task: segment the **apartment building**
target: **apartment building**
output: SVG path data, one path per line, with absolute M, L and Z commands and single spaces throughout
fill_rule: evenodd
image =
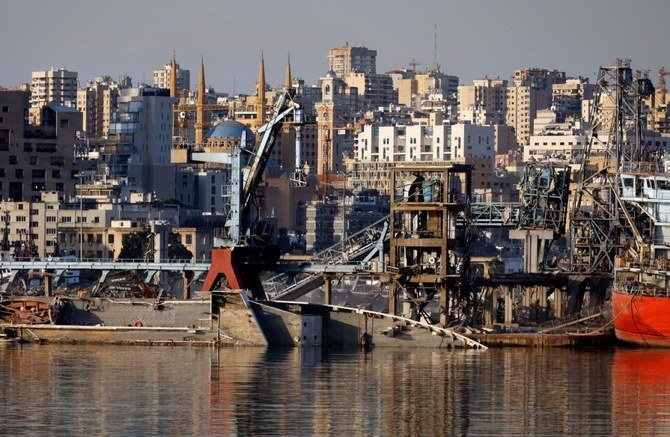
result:
M 333 71 L 340 77 L 344 77 L 350 73 L 354 72 L 371 73 L 376 73 L 376 61 L 377 51 L 369 49 L 365 47 L 352 47 L 347 44 L 343 47 L 331 49 L 328 54 L 329 64 L 329 70 Z
M 354 190 L 375 189 L 384 194 L 388 194 L 388 164 L 395 162 L 420 161 L 447 161 L 471 164 L 473 168 L 473 189 L 511 188 L 512 181 L 501 181 L 495 174 L 496 129 L 492 126 L 481 126 L 464 123 L 451 125 L 441 125 L 423 126 L 419 125 L 403 126 L 386 126 L 366 125 L 361 133 L 357 135 L 355 160 L 352 164 L 353 184 Z
M 592 99 L 595 85 L 590 84 L 588 78 L 578 77 L 576 78 L 570 78 L 566 79 L 565 83 L 556 83 L 552 84 L 552 101 L 551 108 L 567 117 L 582 118 L 582 101 Z
M 97 77 L 84 88 L 77 89 L 77 109 L 83 113 L 83 129 L 89 138 L 106 138 L 109 133 L 109 126 L 113 112 L 116 110 L 117 102 L 119 91 L 118 85 L 108 77 Z
M 56 69 L 52 67 L 48 70 L 32 72 L 31 91 L 30 104 L 31 108 L 38 108 L 50 104 L 67 106 L 75 108 L 76 101 L 78 73 L 61 68 Z
M 79 256 L 80 250 L 83 257 L 90 258 L 112 258 L 119 253 L 121 241 L 113 223 L 122 221 L 133 223 L 135 227 L 145 226 L 154 221 L 168 222 L 177 228 L 179 224 L 179 206 L 166 205 L 159 208 L 144 202 L 98 202 L 88 198 L 70 202 L 63 202 L 59 193 L 54 191 L 42 191 L 37 201 L 0 201 L 0 218 L 2 216 L 3 236 L 6 228 L 8 241 L 16 256 L 31 257 L 36 256 L 42 259 L 48 256 L 71 254 Z
M 528 143 L 529 138 L 533 133 L 533 122 L 539 109 L 546 109 L 551 106 L 553 85 L 565 83 L 565 73 L 554 70 L 532 68 L 515 71 L 513 84 L 506 88 L 506 124 L 515 130 L 518 143 L 523 146 Z
M 472 85 L 463 85 L 458 87 L 459 116 L 459 120 L 469 122 L 475 124 L 504 124 L 507 105 L 507 90 L 508 80 L 492 79 L 487 79 L 474 80 Z
M 59 105 L 49 105 L 39 108 L 41 124 L 33 125 L 27 123 L 30 93 L 26 91 L 0 91 L 0 153 L 0 200 L 27 201 L 39 201 L 41 191 L 56 191 L 62 196 L 72 195 L 74 191 L 74 182 L 76 171 L 74 164 L 74 147 L 78 131 L 82 130 L 82 114 L 73 108 Z
M 153 71 L 153 87 L 157 88 L 170 89 L 171 79 L 171 62 L 167 62 L 164 67 Z M 178 63 L 176 63 L 177 88 L 178 94 L 181 92 L 190 90 L 190 70 L 182 69 Z

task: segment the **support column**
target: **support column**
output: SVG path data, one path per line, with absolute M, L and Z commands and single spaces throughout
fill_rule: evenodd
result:
M 184 271 L 182 272 L 183 284 L 183 292 L 182 299 L 187 300 L 191 298 L 191 288 L 194 277 L 194 272 L 192 271 Z
M 513 308 L 514 294 L 514 290 L 513 286 L 507 286 L 505 294 L 505 317 L 504 322 L 506 326 L 512 324 L 513 318 Z
M 534 319 L 534 317 L 531 306 L 533 290 L 532 287 L 525 287 L 521 286 L 522 300 L 522 305 L 523 309 L 527 316 L 529 321 Z
M 48 297 L 52 295 L 53 293 L 53 280 L 52 273 L 47 271 L 46 270 L 43 274 L 44 290 L 45 296 Z
M 547 288 L 543 286 L 539 286 L 538 289 L 539 296 L 538 297 L 538 313 L 539 317 L 542 321 L 546 320 L 548 315 L 547 312 Z
M 450 309 L 449 306 L 449 299 L 450 295 L 449 291 L 447 287 L 443 285 L 440 294 L 440 300 L 439 304 L 440 312 L 440 324 L 444 327 L 448 326 Z
M 330 276 L 328 275 L 324 275 L 324 304 L 329 305 L 333 304 L 332 303 L 332 280 Z
M 554 288 L 554 302 L 555 306 L 554 311 L 554 318 L 559 318 L 563 317 L 563 302 L 564 298 L 563 297 L 563 293 L 562 289 L 558 288 Z
M 484 319 L 483 321 L 485 326 L 490 326 L 494 324 L 496 311 L 496 306 L 495 304 L 496 300 L 494 295 L 495 293 L 494 288 L 488 286 L 485 290 L 484 315 Z
M 390 284 L 389 291 L 389 304 L 388 313 L 392 315 L 397 315 L 397 288 L 394 280 L 392 280 Z

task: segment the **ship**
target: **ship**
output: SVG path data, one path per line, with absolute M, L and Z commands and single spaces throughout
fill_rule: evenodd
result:
M 626 163 L 619 173 L 620 181 L 620 193 L 623 204 L 642 212 L 647 219 L 648 227 L 644 231 L 649 238 L 644 252 L 638 257 L 619 256 L 616 260 L 614 270 L 614 279 L 611 296 L 613 321 L 616 336 L 619 340 L 636 345 L 652 347 L 670 347 L 670 173 L 667 162 Z

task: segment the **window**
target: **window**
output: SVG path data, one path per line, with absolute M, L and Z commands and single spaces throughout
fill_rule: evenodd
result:
M 2 106 L 2 111 L 3 113 L 7 113 L 8 111 L 8 106 Z
M 108 237 L 108 244 L 114 244 L 115 237 L 114 234 L 109 234 Z
M 185 244 L 189 245 L 192 244 L 192 235 L 190 234 L 186 234 L 185 239 Z
M 63 129 L 67 129 L 69 126 L 69 120 L 67 119 L 61 119 L 60 122 L 60 128 Z
M 24 174 L 23 169 L 16 169 L 15 172 L 15 177 L 18 178 L 23 178 Z
M 9 159 L 9 163 L 12 164 L 18 164 L 18 160 L 17 156 L 10 156 Z

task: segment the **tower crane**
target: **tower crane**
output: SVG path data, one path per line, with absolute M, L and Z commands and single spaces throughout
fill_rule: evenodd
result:
M 278 100 L 275 106 L 273 118 L 259 128 L 258 133 L 264 136 L 254 151 L 247 147 L 246 134 L 243 133 L 239 145 L 230 152 L 211 152 L 200 149 L 198 144 L 185 146 L 172 150 L 172 163 L 210 163 L 229 164 L 231 168 L 231 198 L 230 213 L 223 231 L 220 247 L 212 249 L 212 261 L 201 291 L 212 291 L 223 278 L 230 289 L 249 289 L 253 298 L 264 298 L 264 292 L 257 273 L 266 266 L 274 265 L 278 259 L 279 252 L 276 246 L 271 243 L 272 229 L 270 224 L 261 219 L 257 192 L 277 137 L 284 124 L 293 124 L 297 127 L 304 125 L 301 105 L 294 101 L 294 90 L 287 90 Z

